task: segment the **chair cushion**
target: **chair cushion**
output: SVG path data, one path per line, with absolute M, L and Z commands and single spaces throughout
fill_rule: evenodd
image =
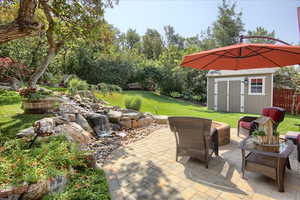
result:
M 277 107 L 270 107 L 268 108 L 264 108 L 262 112 L 262 115 L 268 117 L 269 117 L 274 120 L 274 121 L 278 123 L 282 121 L 283 121 L 285 113 L 285 110 L 281 108 Z
M 248 130 L 250 130 L 251 124 L 251 122 L 240 121 L 240 127 L 244 128 Z

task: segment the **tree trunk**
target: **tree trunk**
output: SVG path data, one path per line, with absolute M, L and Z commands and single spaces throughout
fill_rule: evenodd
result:
M 3 43 L 8 42 L 8 41 L 20 38 L 27 36 L 31 36 L 35 34 L 40 31 L 41 31 L 42 27 L 43 27 L 42 24 L 34 20 L 34 18 L 35 14 L 34 14 L 38 4 L 38 0 L 21 0 L 20 3 L 20 7 L 18 12 L 18 16 L 12 23 L 4 25 L 0 25 L 0 44 Z
M 48 50 L 48 52 L 40 66 L 37 68 L 35 72 L 32 76 L 29 81 L 29 87 L 35 88 L 38 80 L 39 80 L 46 70 L 48 66 L 54 57 L 55 57 L 56 53 L 57 50 L 55 46 L 50 46 Z

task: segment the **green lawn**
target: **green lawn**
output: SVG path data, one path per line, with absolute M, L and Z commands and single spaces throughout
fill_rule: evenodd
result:
M 4 105 L 0 105 L 0 132 L 1 130 L 0 138 L 5 139 L 14 138 L 16 133 L 21 130 L 31 126 L 35 121 L 40 119 L 46 116 L 47 115 L 27 114 L 23 114 L 23 110 L 21 108 L 21 103 L 13 103 L 15 104 Z
M 152 92 L 142 91 L 124 91 L 121 93 L 116 93 L 109 95 L 104 96 L 97 93 L 97 97 L 104 99 L 112 105 L 117 105 L 124 108 L 124 99 L 132 97 L 140 97 L 142 100 L 142 105 L 141 112 L 150 112 L 154 114 L 173 116 L 187 116 L 202 117 L 230 124 L 232 127 L 236 127 L 238 119 L 243 116 L 252 114 L 236 113 L 231 113 L 217 112 L 209 110 L 205 107 L 195 104 L 186 102 L 169 97 L 163 96 Z M 300 122 L 300 116 L 294 116 L 287 114 L 283 123 L 279 126 L 279 130 L 281 133 L 285 133 L 289 130 L 297 131 L 298 129 L 293 125 Z

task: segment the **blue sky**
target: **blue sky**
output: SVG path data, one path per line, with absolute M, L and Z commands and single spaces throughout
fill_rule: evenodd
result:
M 222 0 L 120 0 L 119 5 L 117 5 L 112 9 L 106 9 L 105 19 L 123 32 L 124 32 L 130 28 L 136 29 L 139 34 L 144 34 L 147 28 L 154 28 L 163 34 L 163 27 L 166 25 L 172 25 L 178 33 L 186 37 L 198 34 L 203 30 L 205 30 L 216 20 L 218 12 L 217 6 L 221 4 Z M 243 17 L 242 17 L 246 30 L 252 30 L 261 25 L 270 31 L 275 30 L 276 37 L 280 39 L 294 44 L 299 43 L 300 39 L 298 28 L 297 11 L 297 7 L 300 7 L 300 0 L 236 0 L 238 10 L 243 11 Z

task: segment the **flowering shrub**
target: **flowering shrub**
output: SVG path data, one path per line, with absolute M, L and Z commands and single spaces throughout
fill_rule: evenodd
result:
M 28 80 L 33 72 L 33 70 L 29 67 L 25 65 L 18 63 L 14 61 L 10 58 L 9 57 L 1 58 L 0 56 L 0 80 L 2 80 L 6 81 L 11 79 L 14 78 L 25 81 Z
M 45 98 L 51 96 L 52 92 L 42 90 L 38 90 L 35 88 L 22 88 L 24 89 L 20 89 L 19 92 L 20 96 L 27 100 L 37 100 Z

